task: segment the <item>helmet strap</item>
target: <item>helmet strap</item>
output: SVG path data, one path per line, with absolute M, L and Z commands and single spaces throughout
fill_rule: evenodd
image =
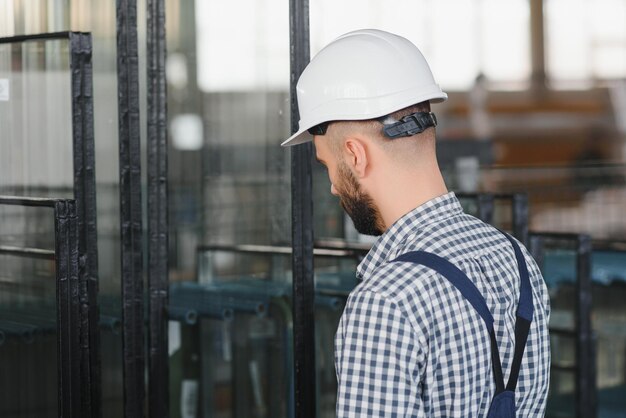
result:
M 377 119 L 384 125 L 383 130 L 386 137 L 393 139 L 411 136 L 422 132 L 430 127 L 435 127 L 437 124 L 437 120 L 435 114 L 431 112 L 415 112 L 402 118 L 398 121 L 388 116 Z

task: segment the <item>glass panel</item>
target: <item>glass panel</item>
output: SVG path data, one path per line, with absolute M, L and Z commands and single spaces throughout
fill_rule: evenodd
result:
M 73 197 L 72 126 L 69 57 L 69 45 L 67 40 L 33 41 L 0 45 L 0 194 L 43 197 Z M 0 347 L 0 415 L 9 417 L 28 416 L 57 416 L 57 391 L 56 286 L 54 261 L 0 254 L 0 332 L 5 338 Z M 28 208 L 12 206 L 0 206 L 0 245 L 54 250 L 54 218 L 51 208 Z
M 326 167 L 315 160 L 313 162 L 313 191 L 314 211 L 314 223 L 315 239 L 321 241 L 332 239 L 345 239 L 356 241 L 362 238 L 354 228 L 351 220 L 346 216 L 339 203 L 339 199 L 330 192 L 331 185 Z
M 0 194 L 8 195 L 70 197 L 73 181 L 71 96 L 69 62 L 69 46 L 67 40 L 31 41 L 22 43 L 0 44 L 0 129 L 2 141 L 0 156 Z
M 551 359 L 552 363 L 549 395 L 546 413 L 546 417 L 575 417 L 575 409 L 576 376 L 573 368 L 577 366 L 575 334 L 568 334 L 574 331 L 575 327 L 576 291 L 575 287 L 576 277 L 576 255 L 574 251 L 558 249 L 546 249 L 544 253 L 542 272 L 549 289 L 551 310 L 550 319 L 551 345 Z
M 292 352 L 293 324 L 291 314 L 291 278 L 289 272 L 291 257 L 287 255 L 244 254 L 206 248 L 199 253 L 199 281 L 203 284 L 181 283 L 172 285 L 171 303 L 185 313 L 206 310 L 201 316 L 202 382 L 208 382 L 202 392 L 203 410 L 226 416 L 258 416 L 278 417 L 291 416 L 287 411 L 292 402 Z M 316 326 L 317 398 L 320 417 L 334 417 L 337 385 L 334 364 L 334 336 L 348 294 L 355 285 L 356 258 L 351 257 L 315 257 L 316 304 L 315 319 Z M 193 341 L 193 327 L 186 325 L 181 317 L 181 323 L 170 322 L 170 332 L 180 336 L 181 348 L 172 358 L 172 370 L 182 369 L 188 376 L 195 376 L 195 366 L 183 358 L 194 353 L 186 351 L 184 340 Z M 209 312 L 207 303 L 221 298 L 222 308 L 217 312 Z M 241 266 L 255 266 L 259 269 L 244 276 Z M 256 304 L 254 315 L 249 314 L 251 300 Z M 201 298 L 192 297 L 203 292 L 205 304 Z M 233 394 L 232 385 L 238 388 Z
M 550 386 L 546 411 L 546 417 L 551 418 L 572 418 L 576 417 L 575 387 L 575 374 L 573 371 L 561 370 L 552 370 L 550 382 Z
M 168 99 L 170 143 L 169 168 L 171 316 L 170 325 L 170 364 L 171 416 L 236 417 L 288 417 L 292 403 L 292 379 L 291 260 L 289 256 L 264 252 L 250 254 L 234 249 L 234 245 L 253 245 L 289 247 L 291 238 L 290 211 L 290 154 L 279 144 L 290 132 L 288 7 L 286 3 L 212 0 L 193 2 L 167 1 Z
M 623 395 L 626 389 L 626 309 L 623 302 L 626 297 L 626 251 L 594 251 L 593 257 L 592 274 L 594 282 L 593 304 L 594 308 L 593 319 L 593 328 L 597 338 L 596 348 L 597 358 L 597 377 L 599 416 L 618 416 L 626 410 L 626 399 Z
M 14 247 L 24 247 L 46 249 L 54 250 L 55 246 L 54 233 L 54 217 L 51 208 L 24 207 L 16 206 L 0 205 L 0 240 L 2 244 Z
M 56 326 L 56 289 L 55 262 L 51 260 L 0 254 L 0 371 L 0 417 L 40 416 L 53 417 L 57 415 L 57 349 Z M 51 208 L 31 208 L 0 206 L 0 245 L 18 247 L 26 246 L 54 250 L 54 218 Z

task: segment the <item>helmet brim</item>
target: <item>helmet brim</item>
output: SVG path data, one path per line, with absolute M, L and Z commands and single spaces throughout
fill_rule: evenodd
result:
M 281 147 L 293 146 L 303 144 L 312 141 L 314 137 L 307 130 L 312 127 L 306 127 L 308 128 L 301 129 L 286 140 L 282 144 L 281 142 Z

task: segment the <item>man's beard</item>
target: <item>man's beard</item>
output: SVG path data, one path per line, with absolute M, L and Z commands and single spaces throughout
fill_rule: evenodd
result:
M 359 233 L 367 235 L 378 236 L 383 234 L 384 228 L 380 214 L 378 209 L 369 195 L 362 190 L 355 176 L 343 162 L 339 166 L 339 174 L 342 183 L 339 190 L 340 204 L 352 220 L 355 228 Z

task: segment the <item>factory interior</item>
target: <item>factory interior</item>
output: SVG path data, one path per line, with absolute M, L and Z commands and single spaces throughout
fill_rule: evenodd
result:
M 437 116 L 437 156 L 449 190 L 454 191 L 468 213 L 509 232 L 526 245 L 540 267 L 550 293 L 551 378 L 545 417 L 626 418 L 626 0 L 48 0 L 0 0 L 0 417 L 334 418 L 337 393 L 333 339 L 349 293 L 357 284 L 354 272 L 374 240 L 358 233 L 331 191 L 326 168 L 315 160 L 311 144 L 282 149 L 280 143 L 299 127 L 294 86 L 303 67 L 328 43 L 351 29 L 378 28 L 402 35 L 419 47 L 449 100 L 431 107 Z

